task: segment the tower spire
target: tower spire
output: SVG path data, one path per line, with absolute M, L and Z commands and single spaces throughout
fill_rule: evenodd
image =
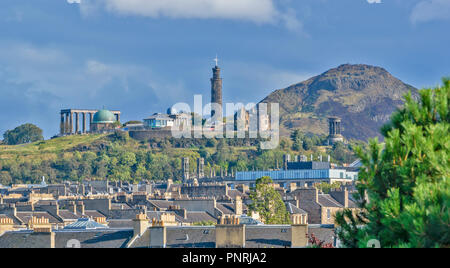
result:
M 219 61 L 217 53 L 216 56 L 214 60 L 215 62 L 215 66 L 218 67 L 218 63 Z

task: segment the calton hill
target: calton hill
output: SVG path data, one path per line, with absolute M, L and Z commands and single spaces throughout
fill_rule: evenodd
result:
M 42 139 L 42 131 L 37 126 L 26 128 L 20 135 L 32 137 L 20 141 L 15 145 L 5 145 L 9 140 L 8 135 L 14 131 L 5 132 L 3 144 L 0 145 L 0 184 L 6 185 L 26 183 L 36 183 L 41 181 L 43 175 L 51 184 L 65 181 L 102 180 L 138 182 L 142 180 L 159 181 L 170 179 L 178 181 L 183 177 L 181 163 L 183 157 L 190 157 L 192 173 L 196 168 L 196 159 L 200 157 L 205 158 L 205 173 L 209 175 L 212 170 L 230 173 L 238 171 L 280 169 L 283 162 L 283 154 L 314 156 L 317 160 L 321 155 L 325 160 L 329 154 L 333 162 L 340 164 L 353 162 L 357 158 L 354 152 L 356 146 L 366 146 L 363 141 L 352 140 L 347 143 L 337 143 L 332 146 L 326 145 L 328 136 L 307 134 L 297 131 L 292 132 L 291 137 L 285 137 L 281 139 L 279 147 L 274 150 L 260 150 L 260 139 L 193 139 L 155 138 L 144 141 L 138 141 L 130 138 L 127 132 L 119 130 L 109 134 L 90 134 L 65 136 L 47 140 Z
M 211 170 L 231 173 L 236 171 L 281 169 L 284 154 L 312 156 L 316 159 L 327 159 L 330 155 L 330 160 L 339 165 L 352 163 L 356 159 L 355 148 L 359 146 L 366 149 L 368 139 L 374 137 L 383 138 L 380 128 L 388 121 L 391 114 L 404 103 L 403 95 L 411 91 L 413 99 L 418 99 L 418 90 L 394 77 L 383 68 L 360 64 L 353 65 L 344 64 L 307 80 L 284 89 L 275 90 L 259 103 L 280 103 L 280 131 L 281 139 L 277 149 L 268 151 L 259 149 L 260 140 L 240 139 L 190 139 L 154 138 L 137 141 L 130 138 L 126 132 L 119 131 L 108 135 L 96 135 L 68 136 L 45 141 L 39 128 L 30 124 L 26 124 L 5 133 L 3 144 L 21 144 L 14 146 L 2 146 L 0 152 L 0 183 L 5 185 L 38 182 L 44 176 L 51 182 L 91 180 L 132 181 L 148 180 L 157 181 L 172 179 L 177 182 L 182 177 L 181 158 L 189 156 L 192 172 L 196 169 L 196 158 L 201 157 L 205 158 L 205 173 L 210 174 Z M 346 139 L 344 144 L 339 142 L 327 147 L 328 121 L 329 116 L 337 116 L 342 118 L 342 133 Z

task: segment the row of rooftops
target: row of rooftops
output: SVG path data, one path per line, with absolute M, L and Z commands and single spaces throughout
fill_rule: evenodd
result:
M 235 184 L 231 187 L 226 183 L 211 183 L 175 184 L 170 180 L 165 183 L 156 184 L 144 183 L 136 185 L 118 182 L 86 182 L 82 184 L 67 184 L 49 185 L 37 188 L 27 188 L 23 191 L 15 191 L 21 187 L 12 187 L 8 189 L 15 195 L 22 195 L 22 198 L 11 198 L 0 196 L 0 219 L 13 219 L 14 224 L 4 235 L 0 235 L 0 248 L 5 235 L 9 238 L 11 232 L 29 229 L 27 222 L 34 217 L 48 219 L 48 225 L 43 227 L 38 226 L 36 230 L 43 230 L 50 225 L 50 229 L 57 234 L 70 234 L 77 239 L 83 240 L 84 233 L 89 233 L 94 230 L 98 231 L 100 236 L 122 237 L 126 242 L 118 247 L 123 246 L 130 242 L 129 233 L 133 227 L 136 214 L 143 213 L 148 219 L 160 222 L 164 221 L 169 233 L 179 234 L 184 232 L 191 238 L 183 242 L 168 243 L 169 247 L 179 247 L 189 245 L 196 247 L 214 247 L 214 241 L 212 237 L 202 244 L 193 238 L 200 235 L 197 230 L 211 231 L 213 227 L 184 228 L 195 223 L 217 223 L 222 215 L 239 215 L 241 224 L 249 226 L 249 236 L 253 231 L 253 225 L 257 226 L 261 225 L 257 214 L 252 217 L 245 216 L 248 212 L 247 205 L 251 202 L 248 197 L 250 189 L 248 185 Z M 274 183 L 273 187 L 280 193 L 285 203 L 287 210 L 295 221 L 311 224 L 327 224 L 331 223 L 330 219 L 326 219 L 326 215 L 340 209 L 356 207 L 347 188 L 327 194 L 322 193 L 316 189 L 300 187 L 296 184 L 282 185 Z M 265 234 L 259 238 L 252 238 L 247 243 L 256 247 L 269 245 L 267 241 L 281 239 L 276 231 L 272 234 Z M 43 200 L 53 195 L 50 190 L 56 191 L 56 197 L 52 200 Z M 82 195 L 80 188 L 89 188 L 88 195 Z M 77 195 L 67 196 L 60 196 L 59 193 L 70 194 L 77 190 Z M 276 230 L 277 226 L 266 226 L 264 230 Z M 180 193 L 188 191 L 192 196 Z M 109 194 L 111 188 L 114 194 Z M 104 243 L 116 243 L 109 241 Z
M 53 232 L 53 243 L 55 248 L 60 248 L 73 247 L 76 242 L 80 248 L 137 248 L 150 247 L 148 232 L 139 237 L 135 237 L 133 228 L 127 229 L 102 229 L 80 230 L 58 230 Z M 165 248 L 216 248 L 216 237 L 217 228 L 213 226 L 179 226 L 173 227 L 169 226 L 165 228 L 166 235 Z M 260 225 L 256 226 L 245 226 L 244 239 L 245 247 L 250 248 L 282 248 L 291 247 L 292 226 L 288 225 L 276 225 L 270 226 Z M 52 238 L 47 234 L 41 233 L 35 233 L 31 231 L 20 231 L 16 232 L 7 232 L 0 236 L 0 248 L 43 248 L 50 247 L 49 241 Z M 309 225 L 307 231 L 309 235 L 313 234 L 320 239 L 328 243 L 335 244 L 335 238 L 333 226 L 322 225 Z M 42 239 L 44 237 L 49 237 L 49 240 Z

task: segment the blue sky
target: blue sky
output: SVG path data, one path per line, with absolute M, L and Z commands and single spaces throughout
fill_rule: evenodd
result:
M 193 102 L 193 94 L 204 94 L 204 102 L 209 98 L 211 70 L 214 58 L 218 53 L 223 70 L 225 102 L 257 102 L 272 91 L 301 81 L 344 63 L 361 63 L 382 66 L 403 81 L 419 88 L 438 85 L 443 76 L 450 76 L 450 0 L 40 0 L 1 0 L 0 16 L 0 133 L 24 123 L 33 123 L 43 128 L 45 137 L 50 137 L 58 132 L 59 110 L 66 108 L 100 108 L 119 109 L 123 112 L 122 121 L 142 119 L 156 112 L 164 111 L 176 102 Z

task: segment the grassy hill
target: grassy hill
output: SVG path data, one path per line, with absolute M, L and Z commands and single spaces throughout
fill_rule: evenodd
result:
M 107 135 L 88 135 L 63 137 L 22 145 L 8 146 L 0 145 L 0 184 L 7 185 L 21 183 L 38 183 L 44 175 L 49 182 L 59 182 L 67 180 L 78 181 L 89 179 L 98 180 L 102 179 L 132 181 L 149 180 L 159 181 L 171 178 L 176 181 L 182 179 L 181 159 L 187 156 L 190 160 L 190 172 L 195 175 L 197 158 L 201 157 L 205 158 L 205 173 L 210 174 L 210 169 L 229 171 L 242 171 L 255 169 L 264 170 L 281 167 L 284 154 L 289 153 L 293 156 L 301 154 L 317 156 L 330 154 L 336 162 L 351 161 L 354 157 L 350 144 L 335 148 L 320 146 L 322 141 L 316 137 L 315 142 L 309 142 L 312 148 L 293 150 L 293 142 L 286 139 L 281 142 L 278 149 L 265 151 L 259 150 L 257 142 L 248 140 L 206 139 L 193 140 L 155 139 L 143 142 L 139 142 L 130 138 L 127 133 L 120 132 Z
M 91 144 L 96 141 L 103 139 L 107 136 L 105 135 L 76 135 L 72 136 L 67 136 L 43 141 L 33 142 L 35 143 L 16 145 L 12 146 L 8 145 L 0 145 L 0 158 L 7 158 L 12 156 L 23 155 L 23 156 L 30 155 L 38 155 L 50 153 L 57 154 L 71 149 L 77 146 L 85 144 Z

